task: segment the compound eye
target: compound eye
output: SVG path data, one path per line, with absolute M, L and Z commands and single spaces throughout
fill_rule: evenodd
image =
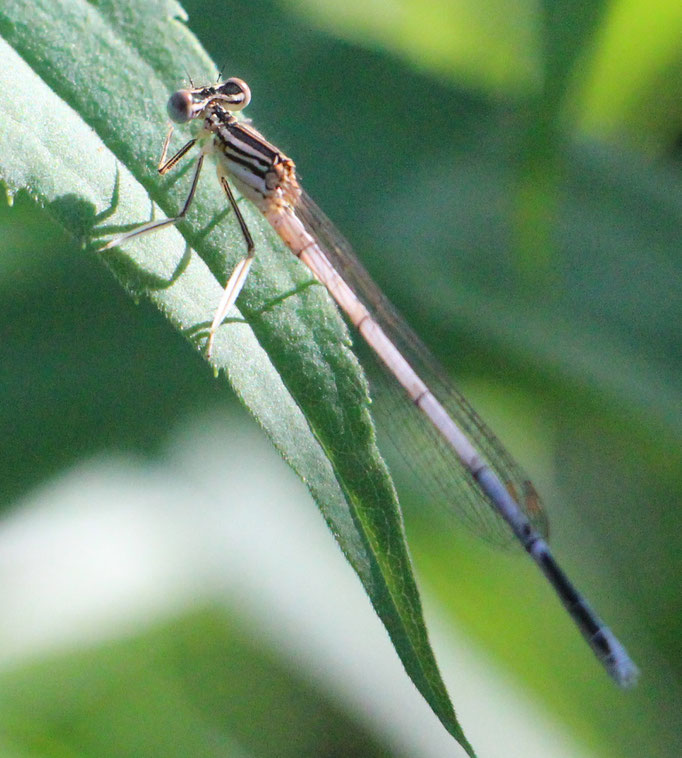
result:
M 250 89 L 244 81 L 236 77 L 232 77 L 224 82 L 218 89 L 219 92 L 226 103 L 226 107 L 231 111 L 237 111 L 243 109 L 249 104 L 251 97 Z
M 174 92 L 169 99 L 167 105 L 167 112 L 170 119 L 176 123 L 184 123 L 190 120 L 193 116 L 193 102 L 191 93 L 187 90 L 181 90 Z

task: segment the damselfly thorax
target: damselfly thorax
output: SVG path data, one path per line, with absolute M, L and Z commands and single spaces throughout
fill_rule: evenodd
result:
M 205 132 L 212 135 L 212 151 L 216 157 L 219 177 L 231 178 L 239 191 L 263 212 L 271 212 L 285 205 L 292 209 L 296 206 L 301 195 L 301 189 L 297 180 L 294 162 L 249 125 L 239 121 L 218 102 L 207 105 L 203 128 Z

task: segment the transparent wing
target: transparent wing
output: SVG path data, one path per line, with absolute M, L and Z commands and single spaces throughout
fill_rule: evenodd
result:
M 356 258 L 349 244 L 312 200 L 304 192 L 295 211 L 303 223 L 316 239 L 331 262 L 378 322 L 505 485 L 536 529 L 546 537 L 548 533 L 548 524 L 545 512 L 536 490 L 525 473 L 450 380 L 441 366 L 382 293 Z M 378 424 L 411 469 L 430 498 L 458 517 L 470 529 L 491 542 L 506 545 L 514 539 L 511 531 L 482 493 L 469 471 L 463 466 L 454 452 L 419 409 L 406 400 L 404 392 L 380 361 L 371 359 L 371 350 L 363 344 L 359 351 L 369 376 Z

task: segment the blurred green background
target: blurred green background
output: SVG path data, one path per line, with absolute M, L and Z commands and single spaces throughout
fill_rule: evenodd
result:
M 682 497 L 681 329 L 682 113 L 682 7 L 676 2 L 557 2 L 369 0 L 334 5 L 304 0 L 185 3 L 192 28 L 219 66 L 249 82 L 254 97 L 248 115 L 296 161 L 305 187 L 353 244 L 371 273 L 536 480 L 550 512 L 553 545 L 563 564 L 627 646 L 643 671 L 638 689 L 622 694 L 606 679 L 534 567 L 516 551 L 496 552 L 428 509 L 410 480 L 400 487 L 410 543 L 438 658 L 465 732 L 481 756 L 678 756 L 680 752 L 680 501 Z M 433 756 L 462 754 L 414 691 L 376 618 L 306 493 L 209 368 L 146 302 L 132 302 L 95 258 L 84 254 L 23 193 L 0 211 L 0 497 L 5 514 L 0 529 L 0 745 L 7 756 Z

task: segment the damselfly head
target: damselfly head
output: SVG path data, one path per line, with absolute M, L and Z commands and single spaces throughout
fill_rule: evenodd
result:
M 250 89 L 244 81 L 233 76 L 218 86 L 192 89 L 181 89 L 172 94 L 167 103 L 167 111 L 170 119 L 176 123 L 185 123 L 199 116 L 212 103 L 219 102 L 227 111 L 239 111 L 249 104 L 251 97 Z

